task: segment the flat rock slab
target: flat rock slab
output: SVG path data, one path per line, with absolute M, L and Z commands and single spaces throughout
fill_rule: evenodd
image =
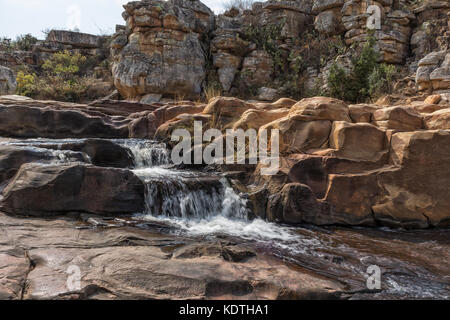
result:
M 337 298 L 344 289 L 341 284 L 299 269 L 293 269 L 281 261 L 262 255 L 256 255 L 250 249 L 232 244 L 218 242 L 205 244 L 205 250 L 197 250 L 198 244 L 192 244 L 192 240 L 158 234 L 150 231 L 127 227 L 91 229 L 75 229 L 81 224 L 75 220 L 67 219 L 47 220 L 35 218 L 21 219 L 0 214 L 0 298 L 7 299 L 188 299 L 266 299 L 289 298 Z M 241 255 L 238 263 L 232 259 L 226 259 L 221 251 Z M 73 282 L 71 276 L 76 275 L 79 270 L 80 286 L 72 287 Z

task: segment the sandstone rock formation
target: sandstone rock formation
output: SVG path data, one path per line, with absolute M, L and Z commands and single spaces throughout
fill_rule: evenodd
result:
M 450 92 L 450 51 L 439 51 L 435 52 L 431 52 L 418 62 L 418 67 L 416 74 L 416 82 L 419 91 L 425 91 L 439 93 L 443 93 Z
M 121 169 L 104 168 L 83 164 L 70 164 L 62 165 L 29 163 L 22 166 L 16 175 L 3 190 L 2 195 L 1 210 L 9 214 L 29 216 L 51 216 L 74 212 L 109 215 L 140 212 L 144 209 L 144 186 L 141 180 L 130 171 Z
M 367 104 L 349 106 L 340 100 L 322 97 L 304 99 L 295 104 L 287 100 L 281 100 L 273 104 L 250 103 L 233 98 L 215 98 L 207 105 L 202 114 L 181 115 L 162 125 L 157 131 L 156 138 L 167 142 L 174 129 L 181 128 L 193 132 L 193 121 L 201 121 L 204 128 L 267 129 L 280 129 L 280 169 L 275 176 L 261 176 L 260 169 L 265 166 L 261 163 L 252 174 L 247 167 L 235 167 L 231 170 L 242 170 L 244 178 L 241 183 L 248 185 L 250 197 L 267 194 L 255 202 L 256 215 L 272 220 L 294 223 L 369 225 L 379 224 L 412 228 L 448 225 L 447 200 L 443 193 L 448 193 L 446 180 L 450 179 L 440 170 L 447 165 L 446 157 L 448 140 L 448 105 L 429 104 L 441 100 L 416 101 L 410 105 L 384 106 Z M 225 165 L 222 170 L 229 170 Z
M 206 77 L 206 55 L 205 38 L 214 26 L 214 13 L 199 1 L 181 0 L 132 2 L 125 5 L 124 17 L 127 22 L 127 28 L 118 32 L 114 37 L 112 46 L 113 64 L 112 68 L 115 84 L 122 96 L 128 99 L 138 100 L 148 93 L 193 96 L 202 92 L 202 84 Z

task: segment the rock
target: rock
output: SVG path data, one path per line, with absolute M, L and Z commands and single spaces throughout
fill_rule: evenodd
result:
M 133 159 L 131 152 L 127 149 L 111 141 L 102 139 L 87 139 L 83 141 L 75 143 L 64 143 L 58 147 L 62 150 L 69 150 L 81 152 L 87 154 L 90 160 L 93 165 L 103 167 L 126 168 L 131 168 L 134 166 Z
M 0 278 L 2 279 L 0 282 L 0 300 L 18 300 L 22 298 L 23 288 L 26 281 L 26 276 L 31 267 L 29 262 L 23 250 L 12 248 L 10 248 L 4 252 L 0 252 Z
M 204 257 L 206 256 L 211 257 L 215 257 L 224 259 L 225 261 L 238 262 L 242 262 L 249 258 L 256 256 L 255 252 L 244 247 L 239 247 L 241 246 L 226 243 L 216 242 L 218 243 L 204 244 L 194 244 L 182 247 L 183 248 L 178 249 L 173 253 L 172 257 L 176 259 L 190 259 Z
M 445 108 L 447 109 L 442 109 L 434 112 L 424 117 L 424 124 L 425 128 L 429 130 L 446 129 L 450 129 L 450 108 Z
M 126 12 L 128 43 L 123 45 L 125 38 L 121 38 L 120 44 L 113 51 L 113 60 L 112 72 L 116 87 L 124 98 L 131 99 L 138 99 L 148 94 L 158 94 L 175 96 L 182 95 L 189 97 L 198 96 L 202 91 L 202 84 L 206 77 L 206 45 L 203 36 L 212 30 L 214 23 L 214 13 L 200 1 L 180 0 L 161 1 L 153 0 L 142 2 L 130 2 L 125 6 Z
M 450 67 L 442 67 L 435 69 L 430 75 L 430 79 L 432 82 L 433 90 L 441 90 L 450 89 Z
M 64 214 L 71 212 L 81 212 L 93 214 L 108 215 L 142 212 L 144 208 L 144 186 L 141 180 L 128 170 L 96 167 L 80 163 L 66 164 L 35 164 L 24 164 L 3 191 L 3 199 L 0 205 L 2 211 L 12 215 L 41 216 L 52 216 Z
M 325 196 L 323 200 L 331 205 L 335 215 L 334 224 L 363 225 L 374 226 L 375 224 L 372 211 L 372 207 L 377 198 L 382 195 L 382 191 L 378 185 L 377 180 L 379 171 L 355 174 L 330 174 L 328 177 L 328 188 Z
M 217 97 L 210 101 L 208 105 L 204 108 L 203 114 L 210 115 L 212 116 L 212 128 L 222 129 L 226 129 L 232 126 L 234 122 L 238 120 L 244 112 L 250 109 L 255 109 L 254 105 L 236 98 L 221 97 Z
M 159 122 L 157 118 L 154 113 L 149 113 L 131 121 L 128 125 L 129 134 L 129 138 L 152 139 L 157 129 Z
M 127 126 L 116 122 L 112 119 L 104 115 L 91 115 L 79 110 L 68 110 L 49 107 L 44 108 L 21 105 L 17 105 L 5 106 L 0 104 L 0 118 L 9 120 L 0 122 L 0 135 L 7 137 L 31 138 L 35 137 L 48 138 L 81 138 L 88 137 L 111 138 L 124 138 L 128 137 L 128 130 Z
M 393 107 L 385 108 L 377 110 L 373 114 L 373 123 L 381 128 L 388 129 L 394 129 L 400 131 L 414 131 L 422 128 L 422 117 L 415 110 L 411 108 L 398 106 Z
M 281 118 L 261 127 L 260 130 L 267 130 L 268 134 L 272 129 L 278 129 L 280 133 L 279 145 L 281 153 L 304 153 L 309 150 L 323 148 L 328 146 L 328 140 L 331 129 L 331 121 L 326 120 L 308 121 L 304 121 L 301 116 L 294 116 L 288 115 L 288 116 Z
M 367 160 L 378 159 L 381 155 L 387 151 L 387 140 L 385 131 L 381 130 L 373 125 L 366 123 L 351 124 L 347 122 L 335 121 L 333 125 L 330 136 L 329 147 L 337 150 L 335 154 L 340 157 L 357 160 Z
M 280 193 L 269 200 L 269 205 L 270 211 L 269 220 L 290 223 L 312 223 L 318 225 L 329 224 L 331 217 L 331 208 L 325 203 L 319 203 L 311 189 L 305 185 L 297 183 L 290 184 L 286 184 Z
M 239 128 L 244 130 L 253 129 L 257 130 L 264 125 L 286 116 L 289 112 L 289 109 L 285 108 L 280 108 L 282 109 L 266 110 L 254 109 L 250 109 L 244 112 L 239 120 L 236 121 L 232 129 L 239 129 Z
M 69 45 L 75 48 L 96 48 L 100 46 L 99 42 L 101 41 L 101 37 L 89 34 L 77 32 L 62 30 L 51 30 L 47 35 L 46 42 L 54 42 Z
M 336 8 L 340 8 L 343 6 L 344 2 L 344 0 L 314 0 L 313 2 L 312 11 L 313 13 L 317 13 L 322 12 L 329 9 Z
M 292 107 L 289 113 L 290 116 L 294 116 L 298 119 L 301 119 L 306 121 L 317 120 L 344 121 L 351 122 L 349 115 L 349 109 L 347 105 L 342 101 L 333 98 L 321 97 L 315 97 L 313 98 L 307 98 L 300 101 Z
M 409 53 L 409 43 L 411 32 L 410 23 L 415 20 L 415 15 L 410 12 L 406 7 L 401 10 L 393 10 L 391 0 L 382 3 L 375 3 L 381 10 L 381 28 L 374 31 L 373 35 L 377 41 L 375 47 L 379 52 L 381 61 L 392 64 L 402 64 Z M 365 1 L 357 0 L 352 1 L 347 1 L 343 4 L 341 12 L 343 25 L 347 31 L 345 34 L 345 41 L 347 45 L 359 46 L 367 41 L 369 34 L 367 26 L 368 19 L 371 15 L 367 13 L 368 5 Z
M 269 101 L 273 101 L 277 98 L 278 94 L 278 90 L 271 88 L 263 87 L 258 89 L 258 100 Z
M 201 123 L 203 132 L 211 128 L 211 115 L 193 114 L 195 115 L 185 114 L 181 114 L 173 119 L 166 122 L 159 127 L 158 128 L 155 134 L 155 139 L 166 143 L 173 147 L 177 142 L 171 140 L 173 132 L 178 129 L 183 129 L 188 130 L 192 137 L 194 136 L 194 122 L 197 121 Z
M 443 60 L 445 56 L 445 52 L 444 51 L 440 51 L 438 52 L 432 52 L 427 55 L 418 62 L 418 66 L 435 66 L 440 65 Z
M 438 51 L 432 52 L 427 55 L 422 59 L 418 63 L 419 67 L 416 73 L 416 83 L 419 91 L 435 91 L 437 94 L 441 91 L 445 91 L 450 89 L 450 55 L 447 51 L 443 50 L 444 51 Z
M 140 99 L 140 103 L 147 104 L 151 104 L 155 102 L 159 102 L 162 98 L 162 94 L 148 94 L 144 96 L 143 96 L 141 100 Z
M 241 78 L 247 85 L 260 86 L 264 86 L 271 82 L 272 75 L 273 71 L 273 61 L 271 56 L 267 52 L 260 50 L 255 50 L 249 55 L 245 57 L 242 66 L 241 74 Z
M 358 105 L 350 105 L 348 106 L 349 110 L 349 113 L 350 117 L 354 123 L 370 123 L 372 120 L 372 116 L 375 111 L 381 107 L 376 105 L 360 104 L 356 104 Z
M 375 219 L 387 225 L 414 227 L 445 226 L 449 225 L 450 204 L 448 200 L 448 182 L 450 177 L 449 162 L 444 160 L 450 153 L 450 131 L 438 130 L 440 131 L 424 131 L 397 133 L 391 139 L 391 160 L 399 169 L 381 176 L 379 184 L 384 190 L 384 196 L 373 208 Z
M 2 66 L 0 66 L 0 95 L 3 95 L 14 94 L 16 90 L 17 83 L 16 82 L 16 78 L 14 72 L 10 69 L 6 67 Z
M 60 163 L 72 161 L 89 162 L 89 159 L 80 153 L 74 152 L 67 152 L 55 150 L 50 150 L 33 147 L 29 147 L 9 145 L 0 145 L 0 184 L 7 180 L 11 179 L 17 172 L 22 165 L 22 164 L 34 162 L 41 162 L 49 163 L 60 162 Z
M 329 10 L 322 12 L 315 17 L 314 26 L 316 30 L 323 34 L 330 36 L 339 34 L 343 31 L 343 26 L 341 22 L 341 18 L 340 11 L 334 10 Z
M 429 104 L 435 104 L 439 103 L 441 99 L 441 95 L 437 94 L 435 95 L 431 95 L 426 98 L 424 102 L 424 103 Z

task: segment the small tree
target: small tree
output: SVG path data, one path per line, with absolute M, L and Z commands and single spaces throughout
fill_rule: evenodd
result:
M 360 53 L 355 56 L 352 60 L 352 70 L 348 73 L 336 64 L 332 64 L 328 77 L 329 94 L 334 97 L 351 102 L 359 102 L 367 100 L 383 93 L 390 92 L 391 88 L 392 77 L 395 71 L 395 66 L 383 64 L 378 64 L 379 54 L 374 50 L 375 40 L 374 36 L 370 36 L 368 40 L 364 45 Z
M 30 34 L 24 34 L 26 35 L 22 35 L 18 36 L 14 42 L 14 44 L 17 50 L 25 51 L 29 51 L 32 50 L 33 46 L 37 43 L 38 39 Z

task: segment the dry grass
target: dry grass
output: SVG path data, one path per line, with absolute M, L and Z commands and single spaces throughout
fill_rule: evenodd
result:
M 206 102 L 208 102 L 212 99 L 216 97 L 221 96 L 222 93 L 221 90 L 215 87 L 211 86 L 204 89 L 204 94 Z

